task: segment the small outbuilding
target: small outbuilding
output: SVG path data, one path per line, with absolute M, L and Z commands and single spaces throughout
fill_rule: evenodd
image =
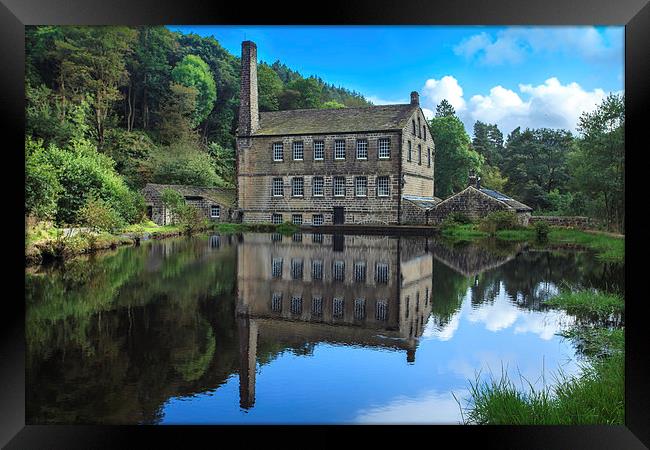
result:
M 172 223 L 172 215 L 170 210 L 166 208 L 162 201 L 162 195 L 165 189 L 171 189 L 177 192 L 183 196 L 187 204 L 194 206 L 201 210 L 206 218 L 212 221 L 223 222 L 227 222 L 231 221 L 235 218 L 237 209 L 235 189 L 181 185 L 169 185 L 148 183 L 142 190 L 147 210 L 147 216 L 155 223 L 162 226 L 167 225 Z
M 440 224 L 449 214 L 456 213 L 461 213 L 473 220 L 477 220 L 492 212 L 499 211 L 509 211 L 515 213 L 521 225 L 527 226 L 531 216 L 532 208 L 500 192 L 493 190 L 480 187 L 480 179 L 475 177 L 470 177 L 470 183 L 468 187 L 461 191 L 440 202 L 430 214 L 432 215 L 432 224 Z

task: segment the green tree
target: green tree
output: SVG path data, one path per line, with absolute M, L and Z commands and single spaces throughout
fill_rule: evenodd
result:
M 472 145 L 475 151 L 476 151 L 483 156 L 488 164 L 499 167 L 503 156 L 503 143 L 504 145 L 503 135 L 496 124 L 487 124 L 480 121 L 476 121 L 473 128 L 473 134 Z
M 593 217 L 603 220 L 608 228 L 623 230 L 625 223 L 625 199 L 624 195 L 625 175 L 625 148 L 624 141 L 625 113 L 623 96 L 610 94 L 592 113 L 585 113 L 579 118 L 578 129 L 580 136 L 576 148 L 569 158 L 569 165 L 572 176 L 572 187 L 581 203 L 581 209 Z
M 322 92 L 323 88 L 321 83 L 314 77 L 310 77 L 308 78 L 303 78 L 293 81 L 287 85 L 287 89 L 294 90 L 300 94 L 299 107 L 302 108 L 318 108 L 322 102 Z
M 162 201 L 164 206 L 170 209 L 174 223 L 178 223 L 183 227 L 185 232 L 190 235 L 197 231 L 204 221 L 200 210 L 192 205 L 187 204 L 183 196 L 176 191 L 168 188 L 162 191 Z
M 129 75 L 126 69 L 126 55 L 132 51 L 132 45 L 136 37 L 136 31 L 127 27 L 102 26 L 96 27 L 80 26 L 82 27 L 62 27 L 61 37 L 54 40 L 55 52 L 59 70 L 58 88 L 64 102 L 81 98 L 88 98 L 94 112 L 92 116 L 97 140 L 101 149 L 104 142 L 105 126 L 114 103 L 121 98 L 120 87 L 127 84 Z
M 479 171 L 483 162 L 483 157 L 470 148 L 470 140 L 460 119 L 454 115 L 446 115 L 449 111 L 447 102 L 443 100 L 436 110 L 445 113 L 437 114 L 430 122 L 431 133 L 436 146 L 434 171 L 435 187 L 435 195 L 442 198 L 447 197 L 467 186 L 469 170 Z
M 197 93 L 196 98 L 195 110 L 192 118 L 191 125 L 193 129 L 206 119 L 212 110 L 217 96 L 215 82 L 208 66 L 199 56 L 193 55 L 187 55 L 183 59 L 172 71 L 172 78 L 175 83 L 195 89 Z
M 275 71 L 269 66 L 265 64 L 259 64 L 257 73 L 259 94 L 259 107 L 261 111 L 275 111 L 279 109 L 279 97 L 285 85 Z
M 55 169 L 47 159 L 44 154 L 43 141 L 35 141 L 27 136 L 25 147 L 26 164 L 25 173 L 25 214 L 28 216 L 32 215 L 39 219 L 53 219 L 56 215 L 57 209 L 57 205 L 61 190 L 61 186 L 56 176 Z
M 193 128 L 193 119 L 196 107 L 197 90 L 193 87 L 187 87 L 181 84 L 172 83 L 169 88 L 169 92 L 162 106 L 160 113 L 160 124 L 158 129 L 158 133 L 160 140 L 163 144 L 171 144 L 179 142 L 196 142 L 198 137 Z
M 456 115 L 455 110 L 451 104 L 444 98 L 437 106 L 435 116 L 436 118 L 445 117 L 453 117 Z

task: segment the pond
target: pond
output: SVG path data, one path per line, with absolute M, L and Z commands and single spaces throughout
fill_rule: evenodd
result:
M 457 402 L 467 397 L 470 380 L 506 372 L 519 381 L 523 377 L 535 386 L 550 385 L 558 369 L 570 375 L 580 371 L 580 358 L 571 342 L 556 334 L 573 319 L 562 312 L 542 308 L 543 301 L 566 287 L 590 287 L 623 292 L 623 265 L 597 261 L 589 251 L 532 248 L 522 244 L 494 241 L 454 244 L 435 238 L 313 234 L 254 234 L 216 235 L 145 242 L 139 246 L 26 270 L 26 423 L 105 424 L 461 423 L 461 411 Z

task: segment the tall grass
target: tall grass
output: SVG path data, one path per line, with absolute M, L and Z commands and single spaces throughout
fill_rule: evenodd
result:
M 622 351 L 613 355 L 584 366 L 580 376 L 569 377 L 561 373 L 557 376 L 557 383 L 551 388 L 535 389 L 530 383 L 528 392 L 521 391 L 503 371 L 498 379 L 493 377 L 486 381 L 477 380 L 470 385 L 471 402 L 463 419 L 466 424 L 517 425 L 566 425 L 589 424 L 624 424 L 624 360 Z
M 565 291 L 543 303 L 548 307 L 565 310 L 569 314 L 575 316 L 580 320 L 603 324 L 618 323 L 622 320 L 624 312 L 624 301 L 623 297 L 617 294 L 586 290 L 574 292 Z

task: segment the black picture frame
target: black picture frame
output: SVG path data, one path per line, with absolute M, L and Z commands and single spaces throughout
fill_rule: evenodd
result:
M 363 432 L 365 445 L 382 442 L 397 433 L 402 444 L 439 446 L 442 439 L 450 439 L 453 446 L 473 442 L 484 448 L 620 448 L 633 449 L 650 447 L 650 407 L 648 357 L 643 343 L 648 341 L 649 327 L 644 323 L 643 304 L 647 301 L 640 288 L 642 277 L 628 276 L 634 260 L 641 257 L 641 212 L 644 206 L 629 201 L 643 192 L 644 166 L 641 159 L 646 151 L 643 115 L 650 99 L 650 4 L 644 0 L 551 0 L 523 3 L 510 0 L 458 0 L 445 2 L 368 0 L 351 2 L 339 0 L 319 3 L 266 2 L 258 3 L 154 0 L 139 1 L 111 0 L 0 0 L 0 104 L 5 192 L 5 224 L 10 223 L 6 236 L 24 234 L 24 224 L 20 209 L 24 208 L 24 190 L 19 185 L 22 177 L 24 136 L 24 25 L 105 24 L 141 25 L 152 24 L 352 24 L 385 25 L 391 24 L 450 25 L 625 25 L 625 77 L 627 181 L 626 186 L 627 217 L 626 224 L 626 379 L 625 426 L 495 426 L 343 427 L 347 433 Z M 225 437 L 233 437 L 241 445 L 268 443 L 275 437 L 290 437 L 303 445 L 337 443 L 339 431 L 323 427 L 300 427 L 289 430 L 285 427 L 181 426 L 25 426 L 25 385 L 24 294 L 24 247 L 20 239 L 7 238 L 5 244 L 15 243 L 5 261 L 12 259 L 5 270 L 9 285 L 17 289 L 9 296 L 6 286 L 0 322 L 0 444 L 12 448 L 134 448 L 136 440 L 149 447 L 161 444 L 189 447 L 195 439 L 211 439 L 213 444 L 226 443 Z M 421 445 L 413 440 L 426 439 Z M 287 441 L 275 441 L 283 446 Z

